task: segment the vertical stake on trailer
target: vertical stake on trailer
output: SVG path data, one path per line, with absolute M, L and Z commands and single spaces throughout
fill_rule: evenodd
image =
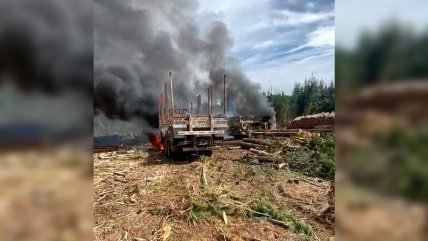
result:
M 227 114 L 227 110 L 226 97 L 226 79 L 227 77 L 225 73 L 224 76 L 224 93 L 223 100 L 224 108 L 224 112 L 225 118 Z
M 164 110 L 164 117 L 168 117 L 168 95 L 167 86 L 167 82 L 165 82 L 164 87 L 164 104 L 163 108 L 164 106 L 163 112 Z
M 174 106 L 173 91 L 172 75 L 172 72 L 169 72 L 170 86 L 171 103 L 171 108 L 175 109 Z
M 210 112 L 210 90 L 209 86 L 207 90 L 208 98 L 208 115 L 212 114 Z
M 163 120 L 163 92 L 161 91 L 159 103 L 159 115 L 158 113 L 159 119 L 159 127 L 161 127 L 161 124 Z
M 213 97 L 212 86 L 210 86 L 210 113 L 213 114 Z
M 200 111 L 201 101 L 201 95 L 199 94 L 197 98 L 197 111 L 198 115 L 200 115 Z

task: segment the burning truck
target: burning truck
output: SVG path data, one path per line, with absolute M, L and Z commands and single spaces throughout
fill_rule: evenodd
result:
M 229 126 L 229 134 L 232 136 L 236 139 L 245 137 L 249 137 L 251 136 L 251 132 L 257 130 L 268 130 L 269 128 L 269 123 L 268 121 L 270 117 L 261 118 L 257 118 L 245 117 L 237 116 L 239 117 L 233 117 L 229 118 L 228 122 Z
M 197 106 L 195 112 L 191 102 L 191 109 L 187 109 L 177 108 L 174 104 L 174 98 L 172 84 L 172 74 L 170 71 L 169 76 L 169 81 L 165 83 L 164 88 L 161 92 L 159 102 L 159 112 L 158 116 L 160 131 L 160 143 L 164 146 L 157 148 L 163 150 L 168 157 L 172 157 L 178 153 L 193 153 L 207 156 L 211 156 L 213 149 L 217 147 L 216 144 L 222 142 L 228 129 L 228 122 L 226 116 L 227 111 L 226 102 L 226 75 L 224 75 L 224 91 L 223 100 L 224 112 L 220 114 L 213 114 L 213 97 L 212 86 L 207 88 L 207 110 L 206 114 L 202 114 L 201 109 L 201 95 L 197 95 Z
M 229 134 L 236 139 L 247 137 L 251 137 L 251 133 L 254 131 L 266 131 L 275 130 L 276 126 L 272 121 L 272 116 L 266 116 L 257 118 L 245 117 L 237 116 L 239 117 L 232 117 L 228 119 L 229 130 Z

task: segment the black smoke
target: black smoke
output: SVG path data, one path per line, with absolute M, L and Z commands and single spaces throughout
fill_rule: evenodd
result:
M 93 108 L 93 2 L 89 0 L 1 0 L 0 5 L 0 88 L 7 92 L 11 86 L 17 94 L 9 93 L 7 102 L 15 104 L 14 111 L 18 113 L 34 112 L 31 108 L 40 103 L 41 99 L 61 103 L 65 106 L 73 106 L 73 108 L 60 110 L 47 107 L 39 111 L 37 115 L 29 114 L 24 120 L 9 118 L 7 122 L 3 122 L 0 128 L 9 129 L 9 125 L 28 125 L 27 130 L 34 130 L 35 135 L 28 131 L 24 132 L 29 136 L 40 136 L 37 128 L 33 128 L 36 121 L 43 129 L 56 130 L 60 128 L 61 136 L 69 137 L 69 133 L 80 135 L 88 135 L 92 130 Z M 50 125 L 53 119 L 67 119 L 67 127 L 57 121 L 57 126 Z M 35 97 L 26 103 L 15 99 L 26 95 Z M 43 116 L 44 120 L 39 120 L 37 116 Z M 16 116 L 10 112 L 8 116 Z M 26 123 L 16 123 L 20 121 Z
M 196 95 L 203 94 L 202 102 L 206 101 L 206 89 L 213 84 L 215 103 L 221 103 L 223 96 L 223 75 L 227 73 L 228 79 L 227 89 L 229 109 L 234 111 L 233 115 L 254 116 L 274 116 L 274 111 L 262 94 L 260 87 L 252 82 L 243 72 L 237 60 L 229 56 L 233 41 L 230 36 L 227 27 L 223 22 L 215 21 L 208 23 L 200 23 L 197 0 L 158 0 L 132 1 L 96 0 L 95 5 L 94 47 L 95 72 L 94 88 L 95 98 L 95 108 L 97 112 L 102 112 L 109 118 L 125 120 L 138 120 L 149 129 L 156 128 L 157 124 L 156 118 L 158 110 L 157 104 L 160 92 L 168 78 L 169 70 L 173 73 L 174 100 L 177 107 L 184 108 L 189 106 L 191 102 L 196 103 Z
M 1 0 L 0 5 L 0 81 L 10 80 L 23 91 L 41 91 L 47 93 L 54 94 L 71 91 L 81 94 L 90 101 L 93 90 L 93 57 L 92 10 L 92 2 L 88 0 L 69 1 L 65 0 Z

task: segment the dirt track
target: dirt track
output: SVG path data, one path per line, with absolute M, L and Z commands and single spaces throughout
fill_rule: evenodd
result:
M 332 197 L 331 183 L 327 181 L 319 182 L 313 180 L 309 182 L 301 180 L 302 176 L 284 169 L 256 166 L 239 162 L 246 152 L 245 150 L 229 150 L 223 147 L 215 151 L 212 158 L 200 158 L 191 161 L 169 161 L 161 153 L 153 152 L 138 153 L 129 151 L 94 154 L 94 188 L 95 240 L 162 240 L 166 237 L 170 240 L 308 240 L 313 239 L 328 240 L 334 236 L 334 222 L 321 213 L 327 211 Z M 271 222 L 265 217 L 259 217 L 248 214 L 254 203 L 266 202 L 274 208 L 275 212 L 285 214 L 297 223 L 303 225 L 302 230 L 311 229 L 311 235 L 303 234 L 292 225 L 288 227 Z M 207 177 L 205 182 L 202 173 Z

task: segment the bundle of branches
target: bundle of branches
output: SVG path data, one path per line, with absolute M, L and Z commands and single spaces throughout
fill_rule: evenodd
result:
M 285 160 L 289 169 L 302 173 L 308 176 L 318 177 L 326 179 L 333 179 L 335 170 L 334 153 L 335 147 L 334 140 L 334 136 L 330 136 L 326 138 L 315 138 L 306 143 L 300 148 L 293 151 L 286 152 L 284 160 Z

